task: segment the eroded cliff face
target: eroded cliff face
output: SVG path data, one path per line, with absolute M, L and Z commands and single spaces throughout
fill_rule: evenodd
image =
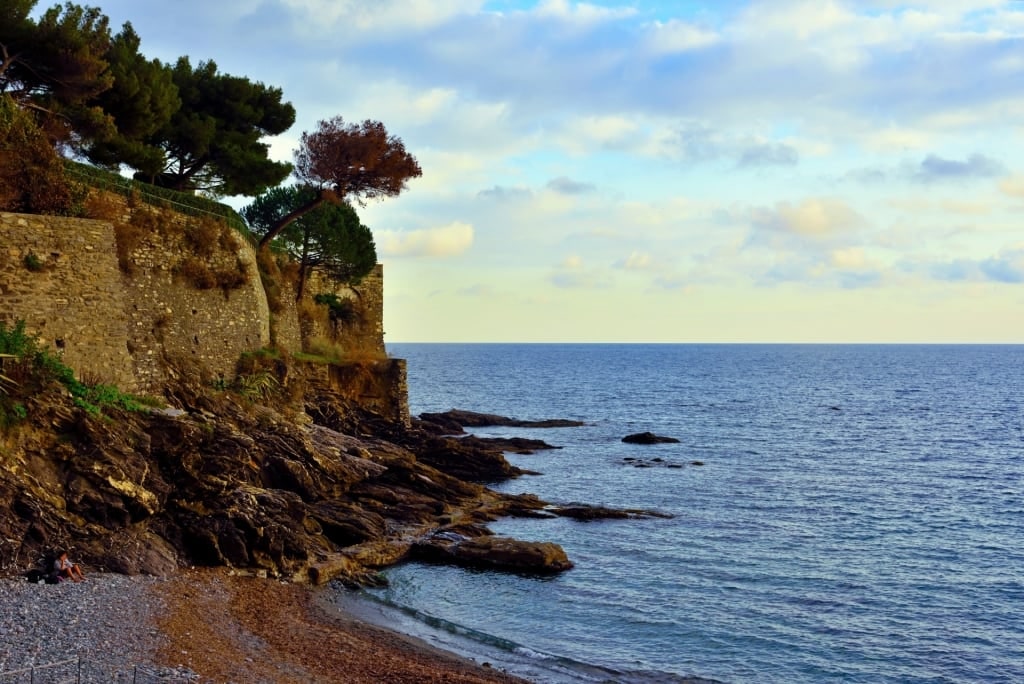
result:
M 184 369 L 171 397 L 177 408 L 141 413 L 110 411 L 98 417 L 77 408 L 56 388 L 25 399 L 33 419 L 4 433 L 0 461 L 0 571 L 23 571 L 49 549 L 71 548 L 78 559 L 95 568 L 128 573 L 167 573 L 182 565 L 223 565 L 257 570 L 298 581 L 322 582 L 336 577 L 355 583 L 373 582 L 375 570 L 413 555 L 473 564 L 490 563 L 486 557 L 450 553 L 452 538 L 472 540 L 465 549 L 495 545 L 494 565 L 539 571 L 558 571 L 571 567 L 562 550 L 552 545 L 490 540 L 486 522 L 504 514 L 539 515 L 545 504 L 534 497 L 502 495 L 428 465 L 417 457 L 416 451 L 457 453 L 463 475 L 479 462 L 481 479 L 493 479 L 495 462 L 504 462 L 503 477 L 518 474 L 495 450 L 461 448 L 458 441 L 427 434 L 369 412 L 314 383 L 304 387 L 298 403 L 284 397 L 255 404 L 231 392 L 210 391 Z M 288 368 L 293 385 L 306 382 L 302 368 Z
M 272 263 L 264 264 L 245 239 L 223 226 L 106 198 L 107 221 L 0 214 L 0 319 L 8 324 L 20 319 L 82 379 L 157 397 L 165 407 L 142 413 L 105 408 L 102 416 L 84 411 L 58 383 L 32 390 L 6 388 L 24 417 L 0 429 L 0 572 L 10 574 L 31 568 L 45 553 L 64 548 L 93 568 L 122 572 L 164 574 L 184 565 L 228 565 L 301 581 L 321 582 L 336 577 L 355 583 L 373 582 L 377 569 L 406 558 L 544 572 L 567 570 L 572 565 L 557 545 L 493 538 L 485 522 L 504 515 L 555 516 L 561 511 L 531 496 L 502 496 L 480 484 L 519 475 L 497 448 L 443 436 L 447 426 L 428 431 L 413 426 L 408 413 L 404 362 L 384 356 L 380 268 L 355 289 L 311 277 L 306 298 L 298 301 Z M 356 316 L 334 319 L 311 301 L 323 291 L 354 302 Z

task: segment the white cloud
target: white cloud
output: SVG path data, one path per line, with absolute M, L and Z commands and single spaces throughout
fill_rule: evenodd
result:
M 633 251 L 627 258 L 621 261 L 618 265 L 625 270 L 630 270 L 641 271 L 650 269 L 653 265 L 654 261 L 649 253 L 638 251 Z
M 571 2 L 567 0 L 542 0 L 533 12 L 539 17 L 548 18 L 553 18 L 563 21 L 586 25 L 630 17 L 636 14 L 636 9 L 626 7 L 612 8 L 600 6 L 584 2 Z
M 383 256 L 402 257 L 449 257 L 459 255 L 470 249 L 474 240 L 474 230 L 472 225 L 460 222 L 455 222 L 444 226 L 431 229 L 423 229 L 404 232 L 387 230 L 377 232 L 375 238 L 379 251 Z
M 1024 198 L 1024 175 L 1013 175 L 1000 181 L 998 186 L 1000 191 L 1005 195 L 1016 198 Z
M 370 3 L 359 0 L 281 0 L 283 4 L 298 14 L 298 21 L 305 23 L 308 28 L 320 32 L 335 32 L 341 27 L 347 31 L 389 33 L 405 31 L 415 29 L 421 30 L 439 25 L 460 15 L 478 11 L 483 3 L 477 0 L 376 0 Z
M 846 233 L 864 224 L 863 217 L 841 200 L 834 198 L 811 198 L 794 205 L 789 202 L 778 203 L 775 207 L 755 209 L 750 216 L 755 227 L 766 230 L 819 239 Z
M 709 47 L 720 42 L 722 38 L 716 31 L 700 27 L 690 23 L 673 19 L 666 22 L 655 22 L 648 27 L 644 39 L 646 49 L 655 55 L 664 55 L 678 53 L 682 53 Z
M 612 285 L 610 276 L 606 270 L 587 266 L 582 257 L 576 254 L 572 254 L 567 256 L 549 277 L 548 282 L 555 287 L 562 289 L 606 289 Z

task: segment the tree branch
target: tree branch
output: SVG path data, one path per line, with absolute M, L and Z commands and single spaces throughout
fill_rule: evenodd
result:
M 285 228 L 294 221 L 315 209 L 331 199 L 335 194 L 331 191 L 326 189 L 322 189 L 317 197 L 286 215 L 276 222 L 272 227 L 261 239 L 259 243 L 260 250 L 268 244 Z

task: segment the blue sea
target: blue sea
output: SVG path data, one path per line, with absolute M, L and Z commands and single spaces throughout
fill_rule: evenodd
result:
M 405 628 L 542 682 L 665 682 L 688 676 L 735 682 L 1024 682 L 1024 346 L 392 344 L 388 353 L 407 360 L 412 413 L 459 408 L 526 419 L 567 418 L 585 421 L 585 427 L 553 429 L 477 429 L 475 435 L 540 438 L 562 449 L 507 457 L 516 465 L 542 473 L 495 485 L 501 492 L 534 492 L 550 502 L 578 502 L 661 511 L 672 518 L 595 521 L 509 519 L 491 525 L 496 534 L 560 543 L 576 567 L 556 577 L 535 577 L 414 564 L 388 569 L 389 587 L 369 592 L 372 600 L 403 617 Z M 680 439 L 678 444 L 628 445 L 621 437 L 644 430 Z

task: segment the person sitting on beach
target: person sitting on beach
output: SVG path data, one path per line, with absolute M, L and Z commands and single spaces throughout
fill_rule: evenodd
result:
M 54 561 L 54 572 L 59 579 L 69 579 L 76 582 L 85 580 L 84 574 L 79 565 L 72 563 L 68 558 L 66 550 Z

